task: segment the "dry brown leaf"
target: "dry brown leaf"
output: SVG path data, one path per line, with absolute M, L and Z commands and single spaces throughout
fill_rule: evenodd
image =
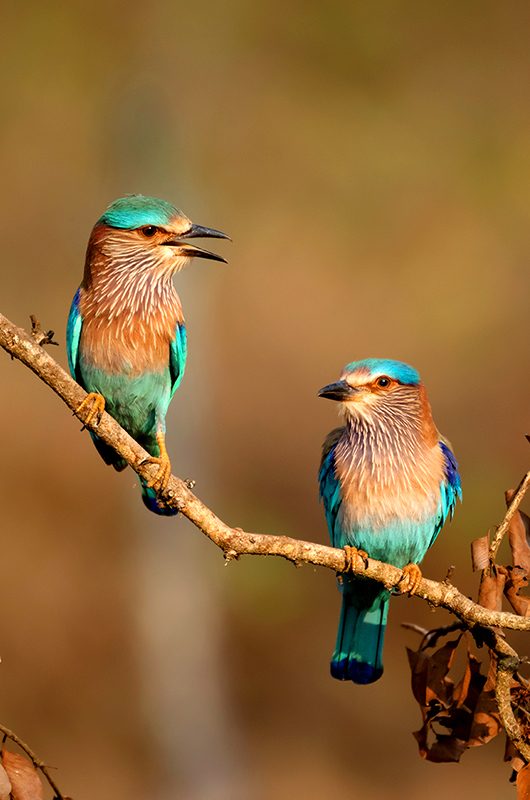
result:
M 530 598 L 519 594 L 520 590 L 528 586 L 527 570 L 517 566 L 508 568 L 507 580 L 504 590 L 504 594 L 517 614 L 524 617 L 530 616 Z
M 429 723 L 425 723 L 420 730 L 412 733 L 418 742 L 420 755 L 427 760 L 436 763 L 458 762 L 466 748 L 466 743 L 457 739 L 453 736 L 441 734 L 435 734 L 436 738 L 432 745 L 428 744 Z
M 528 573 L 530 572 L 530 519 L 523 511 L 517 511 L 511 520 L 508 532 L 508 539 L 512 553 L 513 565 L 521 567 Z M 515 493 L 514 490 L 508 490 L 505 494 L 507 506 L 511 501 Z
M 445 704 L 449 702 L 453 688 L 453 682 L 446 677 L 454 658 L 455 650 L 460 640 L 460 636 L 456 639 L 448 642 L 431 655 L 421 652 L 417 652 L 407 649 L 412 673 L 412 688 L 414 696 L 422 707 L 428 706 L 434 702 Z
M 9 800 L 11 791 L 11 784 L 8 776 L 6 771 L 0 763 L 0 800 Z
M 502 610 L 502 597 L 507 575 L 505 567 L 493 566 L 490 571 L 483 571 L 480 583 L 478 600 L 478 604 L 490 610 L 497 611 Z
M 516 781 L 517 793 L 517 800 L 530 800 L 530 764 L 527 764 L 518 772 Z
M 506 738 L 504 761 L 510 763 L 513 771 L 512 777 L 510 778 L 511 782 L 514 782 L 516 778 L 516 774 L 524 767 L 526 762 L 522 758 L 510 739 Z
M 472 570 L 475 571 L 486 569 L 489 564 L 489 553 L 490 539 L 489 533 L 484 536 L 473 540 L 471 544 L 471 548 Z
M 2 762 L 12 786 L 11 792 L 13 800 L 44 800 L 43 787 L 38 773 L 30 760 L 24 756 L 4 749 L 2 752 Z

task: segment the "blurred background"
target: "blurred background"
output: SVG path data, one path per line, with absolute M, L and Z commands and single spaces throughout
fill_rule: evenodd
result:
M 336 422 L 336 408 L 316 397 L 318 388 L 336 378 L 344 362 L 368 356 L 394 357 L 414 363 L 427 383 L 437 423 L 452 442 L 461 465 L 465 502 L 423 563 L 427 576 L 442 580 L 453 563 L 455 583 L 469 595 L 477 590 L 469 559 L 469 542 L 503 518 L 503 489 L 516 485 L 528 465 L 528 269 L 530 205 L 529 5 L 525 3 L 319 2 L 104 2 L 70 3 L 3 3 L 0 227 L 2 247 L 0 311 L 24 327 L 31 312 L 56 331 L 62 347 L 51 351 L 65 365 L 64 328 L 72 295 L 80 281 L 89 230 L 111 200 L 128 192 L 152 194 L 176 203 L 196 222 L 228 231 L 234 243 L 220 246 L 229 266 L 197 262 L 176 279 L 188 325 L 190 351 L 187 373 L 168 414 L 169 450 L 176 474 L 197 480 L 196 491 L 230 525 L 327 542 L 316 482 L 321 442 Z M 513 797 L 500 741 L 466 753 L 460 766 L 421 762 L 411 732 L 421 726 L 419 711 L 411 696 L 405 646 L 417 646 L 417 635 L 399 627 L 403 620 L 434 628 L 448 617 L 417 600 L 393 600 L 383 679 L 369 688 L 338 683 L 327 675 L 340 604 L 332 572 L 250 557 L 231 564 L 185 520 L 157 519 L 143 508 L 135 476 L 106 469 L 79 423 L 29 371 L 0 353 L 0 524 L 1 532 L 0 717 L 57 770 L 63 792 L 84 799 L 282 800 L 342 797 L 387 798 L 398 791 L 412 800 L 475 794 L 485 800 Z

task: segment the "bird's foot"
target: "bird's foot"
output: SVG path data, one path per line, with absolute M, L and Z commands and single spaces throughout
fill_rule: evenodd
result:
M 400 593 L 412 595 L 416 593 L 422 580 L 422 573 L 418 565 L 413 563 L 410 563 L 404 567 L 402 571 L 402 576 L 395 587 Z
M 152 456 L 145 460 L 144 463 L 151 463 L 160 465 L 158 471 L 147 483 L 147 487 L 153 489 L 157 492 L 163 492 L 167 487 L 171 473 L 171 463 L 165 445 L 165 438 L 162 434 L 158 434 L 157 437 L 160 453 L 159 457 Z
M 84 399 L 78 407 L 75 412 L 78 417 L 82 411 L 82 417 L 80 417 L 84 423 L 84 427 L 89 424 L 93 423 L 96 427 L 100 424 L 101 417 L 105 409 L 105 398 L 101 394 L 94 392 L 90 392 Z
M 345 553 L 345 567 L 344 572 L 356 571 L 360 569 L 365 569 L 368 565 L 368 554 L 364 551 L 352 546 L 346 545 L 343 549 Z

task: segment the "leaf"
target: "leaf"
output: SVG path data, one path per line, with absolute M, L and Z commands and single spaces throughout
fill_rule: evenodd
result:
M 528 573 L 530 572 L 530 519 L 523 511 L 517 511 L 512 518 L 508 532 L 508 538 L 512 554 L 513 565 L 521 567 Z M 508 490 L 505 494 L 507 504 L 510 503 L 515 493 L 513 490 Z
M 523 617 L 530 617 L 530 598 L 519 594 L 520 590 L 527 587 L 528 583 L 527 573 L 524 569 L 518 566 L 508 568 L 508 578 L 504 590 L 504 594 L 512 606 L 516 613 Z
M 527 764 L 518 772 L 516 781 L 517 793 L 517 800 L 530 800 L 530 764 Z
M 476 571 L 487 568 L 489 564 L 489 553 L 490 539 L 489 533 L 484 536 L 473 540 L 471 544 L 472 571 Z
M 2 765 L 0 765 L 0 800 L 9 800 L 12 787 L 8 776 L 6 771 Z
M 421 757 L 432 762 L 458 762 L 466 748 L 483 745 L 495 737 L 501 730 L 492 681 L 495 673 L 494 666 L 491 662 L 488 676 L 481 673 L 481 662 L 470 650 L 470 637 L 465 633 L 454 640 L 449 641 L 432 654 L 428 653 L 429 646 L 422 645 L 418 652 L 408 651 L 412 674 L 412 686 L 415 698 L 420 704 L 423 721 L 422 727 L 413 734 L 417 740 Z M 462 644 L 466 644 L 466 655 L 465 668 L 459 681 L 455 684 L 448 674 L 454 662 L 456 647 Z
M 409 662 L 412 670 L 412 688 L 415 699 L 423 706 L 429 706 L 435 702 L 447 704 L 452 694 L 453 682 L 446 677 L 453 661 L 455 650 L 460 640 L 460 636 L 456 639 L 448 642 L 431 655 L 421 652 L 416 652 L 408 649 Z
M 490 571 L 484 570 L 481 577 L 478 600 L 478 604 L 490 610 L 499 611 L 502 609 L 502 598 L 507 575 L 506 568 L 498 566 L 492 566 Z
M 420 730 L 412 733 L 418 742 L 421 757 L 429 761 L 436 763 L 458 762 L 466 748 L 466 743 L 450 735 L 436 734 L 436 739 L 433 744 L 429 747 L 427 739 L 430 724 L 426 722 Z
M 37 771 L 30 760 L 24 756 L 4 749 L 2 752 L 2 762 L 12 786 L 11 792 L 13 800 L 44 800 L 43 787 Z

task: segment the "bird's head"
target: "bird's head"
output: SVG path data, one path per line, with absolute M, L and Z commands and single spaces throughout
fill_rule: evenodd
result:
M 370 424 L 386 416 L 394 418 L 397 423 L 400 418 L 426 411 L 428 405 L 418 372 L 412 367 L 402 362 L 386 359 L 366 359 L 346 365 L 339 380 L 320 389 L 319 396 L 338 402 L 340 410 L 347 420 L 364 420 Z
M 165 200 L 139 195 L 129 195 L 112 202 L 97 222 L 92 232 L 87 253 L 87 268 L 90 269 L 90 262 L 98 260 L 98 255 L 124 269 L 135 266 L 143 271 L 150 270 L 164 274 L 173 274 L 181 269 L 194 257 L 226 262 L 226 258 L 187 242 L 192 238 L 231 238 L 223 232 L 195 224 L 177 208 Z

